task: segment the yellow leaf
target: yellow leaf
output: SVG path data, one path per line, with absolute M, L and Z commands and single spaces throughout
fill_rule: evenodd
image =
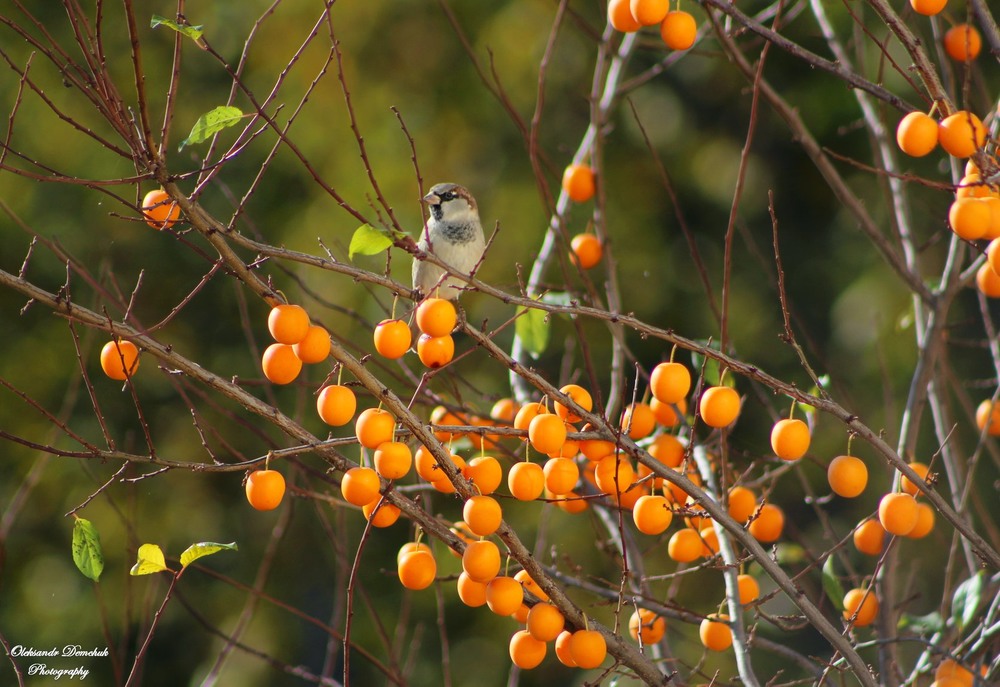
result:
M 146 543 L 140 546 L 138 552 L 136 564 L 130 569 L 130 575 L 136 576 L 157 573 L 166 570 L 165 559 L 162 549 L 158 545 Z

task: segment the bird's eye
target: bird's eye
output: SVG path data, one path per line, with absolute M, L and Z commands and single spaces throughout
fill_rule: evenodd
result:
M 452 191 L 448 191 L 444 193 L 443 193 L 441 197 L 443 200 L 447 201 L 452 200 L 456 198 L 456 194 Z

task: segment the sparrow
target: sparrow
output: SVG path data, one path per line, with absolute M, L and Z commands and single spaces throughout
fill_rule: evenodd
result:
M 422 200 L 429 206 L 430 216 L 425 225 L 417 244 L 421 250 L 434 255 L 458 273 L 469 275 L 482 259 L 485 249 L 485 239 L 475 199 L 467 189 L 455 183 L 441 183 L 432 187 Z M 412 278 L 413 288 L 424 296 L 434 295 L 451 300 L 457 299 L 465 283 L 449 275 L 441 267 L 414 257 L 412 268 Z

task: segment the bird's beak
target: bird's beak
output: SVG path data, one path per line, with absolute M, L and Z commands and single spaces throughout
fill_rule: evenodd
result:
M 441 202 L 441 198 L 436 193 L 430 192 L 423 197 L 423 201 L 429 205 L 439 205 Z

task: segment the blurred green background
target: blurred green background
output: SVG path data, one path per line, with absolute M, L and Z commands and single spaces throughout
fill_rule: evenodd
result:
M 354 510 L 291 494 L 279 511 L 259 514 L 246 505 L 239 472 L 207 474 L 134 467 L 78 512 L 98 527 L 107 561 L 96 586 L 76 572 L 69 552 L 73 518 L 65 517 L 118 472 L 120 464 L 52 456 L 8 440 L 0 464 L 0 630 L 8 645 L 108 647 L 117 658 L 52 659 L 59 667 L 88 666 L 92 685 L 118 683 L 166 590 L 166 578 L 128 576 L 138 544 L 154 541 L 175 558 L 193 541 L 237 541 L 240 551 L 221 553 L 184 575 L 152 641 L 142 685 L 205 685 L 225 640 L 253 598 L 246 588 L 260 578 L 263 592 L 241 641 L 280 665 L 238 648 L 229 657 L 215 685 L 307 685 L 289 667 L 339 677 L 340 666 L 323 666 L 330 635 L 300 614 L 343 630 L 347 579 L 364 526 Z M 339 1 L 320 25 L 321 2 L 246 2 L 191 3 L 186 14 L 221 56 L 235 66 L 259 18 L 245 57 L 244 81 L 260 101 L 281 80 L 271 111 L 283 125 L 326 63 L 333 33 L 372 170 L 402 226 L 415 235 L 423 218 L 410 147 L 393 107 L 412 136 L 424 185 L 456 180 L 473 190 L 486 227 L 500 229 L 479 277 L 513 293 L 531 267 L 549 221 L 519 129 L 483 82 L 439 3 L 422 0 Z M 812 386 L 790 346 L 783 345 L 767 194 L 772 191 L 795 334 L 817 372 L 830 375 L 835 399 L 894 442 L 916 356 L 910 294 L 855 226 L 773 111 L 762 105 L 756 121 L 734 245 L 728 333 L 736 355 L 801 388 Z M 621 99 L 607 126 L 602 174 L 608 236 L 625 312 L 693 339 L 719 339 L 720 329 L 709 303 L 721 299 L 724 238 L 751 105 L 750 87 L 710 38 Z M 11 290 L 0 290 L 0 430 L 38 444 L 78 451 L 79 447 L 21 398 L 21 392 L 91 442 L 105 445 L 97 414 L 120 450 L 148 454 L 146 428 L 160 458 L 207 462 L 204 444 L 227 463 L 290 444 L 278 431 L 210 392 L 187 385 L 147 356 L 136 379 L 141 418 L 128 391 L 101 375 L 97 357 L 105 335 L 75 327 Z M 32 233 L 45 238 L 89 273 L 70 276 L 72 300 L 118 320 L 141 277 L 131 314 L 147 327 L 162 320 L 210 271 L 212 250 L 196 236 L 154 232 L 136 218 L 135 204 L 155 183 L 112 184 L 97 190 L 72 183 L 45 183 L 0 170 L 0 268 L 16 274 L 31 250 L 25 277 L 54 292 L 66 281 L 66 265 L 48 245 L 32 245 Z M 355 644 L 388 663 L 387 644 L 400 651 L 409 684 L 508 685 L 507 638 L 516 624 L 458 603 L 451 581 L 432 591 L 403 594 L 395 578 L 394 552 L 414 534 L 404 523 L 372 534 L 362 553 L 351 633 Z M 273 244 L 325 256 L 320 240 L 341 261 L 358 222 L 324 191 L 300 161 L 282 146 L 257 185 L 251 186 L 276 141 L 266 129 L 228 162 L 199 198 L 223 223 L 253 187 L 236 228 Z M 156 337 L 207 369 L 239 381 L 323 438 L 328 430 L 313 412 L 313 393 L 332 371 L 327 364 L 307 368 L 297 384 L 281 389 L 262 383 L 257 362 L 267 340 L 266 305 L 220 273 Z M 491 87 L 495 71 L 510 108 L 529 123 L 538 97 L 539 67 L 558 4 L 543 0 L 449 3 Z M 573 0 L 556 40 L 545 76 L 539 143 L 546 180 L 553 192 L 585 129 L 604 2 Z M 332 61 L 288 133 L 319 177 L 373 222 L 380 220 Z M 137 174 L 132 164 L 54 116 L 34 93 L 24 92 L 11 128 L 5 164 L 45 175 L 47 168 L 74 179 L 113 180 Z M 852 92 L 838 81 L 772 48 L 765 75 L 799 112 L 818 141 L 838 154 L 870 165 L 873 150 Z M 333 273 L 271 261 L 258 270 L 357 353 L 371 352 L 370 330 L 392 307 L 391 295 Z M 819 417 L 809 458 L 775 482 L 773 497 L 788 513 L 787 564 L 792 572 L 832 545 L 802 488 L 826 495 L 825 464 L 846 449 L 847 435 L 835 419 Z M 613 581 L 619 573 L 603 544 L 608 536 L 592 513 L 572 516 L 548 506 L 513 503 L 506 513 L 544 560 Z M 167 161 L 188 193 L 207 143 L 176 150 L 200 114 L 226 101 L 232 81 L 213 57 L 186 40 Z M 956 373 L 956 399 L 989 397 L 996 386 L 974 290 L 967 289 L 949 314 L 949 359 Z M 99 135 L 120 143 L 83 96 L 20 36 L 4 26 L 0 46 L 11 65 L 24 69 L 58 108 Z M 173 32 L 148 28 L 151 14 L 173 15 L 169 2 L 135 2 L 151 121 L 158 132 L 169 82 Z M 736 383 L 750 399 L 729 444 L 735 469 L 766 465 L 768 428 L 789 403 L 743 381 Z M 484 412 L 509 390 L 506 369 L 475 351 L 436 382 L 438 394 Z M 899 546 L 921 577 L 904 579 L 907 613 L 928 614 L 940 604 L 940 551 L 950 546 L 952 530 L 941 523 L 928 539 Z M 949 241 L 944 218 L 951 194 L 914 184 L 908 187 L 925 279 L 935 282 Z M 823 504 L 838 538 L 873 511 L 892 474 L 867 446 L 853 443 L 873 474 L 865 496 Z M 724 593 L 720 573 L 712 569 L 652 583 L 661 602 L 712 613 Z M 703 656 L 695 626 L 671 620 L 668 638 L 684 677 L 698 661 L 706 683 L 717 669 L 724 684 L 736 674 L 731 655 Z M 106 6 L 102 38 L 119 94 L 135 108 L 129 44 L 121 8 Z M 552 382 L 564 382 L 581 374 L 581 350 L 573 323 L 555 318 L 550 349 L 536 364 Z M 837 166 L 888 236 L 894 231 L 882 177 L 844 161 Z M 852 42 L 867 75 L 921 108 L 921 101 L 869 44 Z M 281 469 L 296 488 L 337 493 L 323 462 L 306 454 Z M 31 8 L 49 34 L 79 60 L 65 12 L 54 2 Z M 551 657 L 519 685 L 581 684 L 595 676 L 565 669 Z M 829 651 L 811 630 L 784 632 L 762 622 L 758 633 L 811 655 Z M 463 300 L 472 322 L 500 326 L 514 309 L 474 293 Z M 826 56 L 816 23 L 796 4 L 784 33 Z M 644 33 L 625 82 L 667 57 L 655 33 Z M 628 346 L 646 370 L 670 354 L 663 342 L 626 333 Z M 611 340 L 604 324 L 581 323 L 599 372 L 606 372 Z M 996 463 L 983 462 L 974 501 L 996 517 Z M 672 574 L 665 537 L 642 541 L 648 575 Z M 420 366 L 411 356 L 402 367 L 371 360 L 408 397 Z M 941 155 L 902 162 L 913 173 L 946 182 L 951 174 Z M 996 91 L 996 64 L 974 73 L 973 110 L 992 109 L 978 94 Z M 352 685 L 384 684 L 370 659 L 353 654 Z M 18 75 L 9 67 L 0 73 L 0 100 L 9 114 L 18 98 Z M 974 428 L 959 403 L 955 439 L 966 453 L 974 447 Z M 762 676 L 798 670 L 759 649 L 753 656 Z M 423 498 L 429 511 L 460 519 L 459 503 L 434 493 Z M 614 607 L 577 592 L 588 613 L 612 625 Z M 587 229 L 592 205 L 586 203 L 566 215 L 569 234 Z M 926 416 L 916 459 L 928 460 L 939 448 Z M 712 291 L 710 300 L 677 216 L 684 216 Z M 674 208 L 641 129 L 665 167 L 680 205 Z M 394 250 L 390 274 L 407 283 L 410 259 Z M 814 573 L 802 578 L 808 592 L 833 614 Z M 459 562 L 438 546 L 439 572 L 457 576 Z M 847 11 L 835 3 L 828 10 L 845 36 L 851 32 Z M 362 268 L 384 272 L 385 258 L 357 258 Z M 873 563 L 850 552 L 854 570 L 870 575 Z M 545 283 L 563 290 L 568 277 L 553 268 Z M 24 24 L 14 2 L 2 1 L 2 14 Z M 764 608 L 779 615 L 792 609 L 780 596 Z M 12 666 L 0 661 L 0 683 L 13 684 Z M 238 126 L 220 134 L 222 151 L 236 138 Z M 589 274 L 600 288 L 607 276 L 604 263 Z M 756 59 L 761 43 L 744 37 L 747 54 Z M 315 25 L 319 35 L 288 65 Z M 890 130 L 901 113 L 883 108 Z M 93 400 L 81 377 L 81 363 L 93 385 Z M 509 348 L 512 326 L 495 337 Z M 702 21 L 701 7 L 685 4 Z

